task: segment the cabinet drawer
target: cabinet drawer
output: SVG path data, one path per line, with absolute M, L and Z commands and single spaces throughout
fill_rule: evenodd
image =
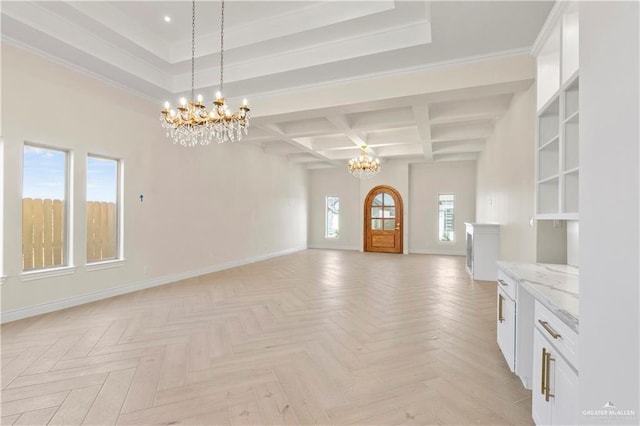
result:
M 498 285 L 507 295 L 507 296 L 513 300 L 516 300 L 516 290 L 517 284 L 515 280 L 514 280 L 505 273 L 502 270 L 498 269 Z
M 534 314 L 535 322 L 535 326 L 548 340 L 565 359 L 579 372 L 578 359 L 578 334 L 568 326 L 546 307 L 536 300 Z

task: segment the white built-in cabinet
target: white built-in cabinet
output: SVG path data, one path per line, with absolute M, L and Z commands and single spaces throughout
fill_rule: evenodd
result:
M 576 414 L 578 410 L 578 374 L 574 364 L 577 357 L 577 334 L 563 323 L 550 311 L 536 301 L 535 310 L 536 324 L 533 339 L 533 370 L 532 403 L 532 415 L 534 422 L 538 425 L 566 425 L 577 424 Z
M 499 225 L 495 224 L 491 224 L 469 223 L 465 222 L 466 238 L 466 263 L 467 271 L 474 280 L 496 281 L 497 277 L 497 263 L 499 256 L 500 239 L 499 232 Z
M 497 342 L 511 371 L 515 373 L 516 369 L 516 299 L 517 283 L 502 271 L 498 268 L 497 307 Z
M 536 161 L 536 219 L 553 219 L 578 220 L 579 168 L 578 154 L 579 150 L 579 53 L 579 29 L 577 3 L 561 3 L 558 7 L 567 8 L 558 15 L 559 19 L 543 29 L 534 49 L 537 65 L 537 128 Z

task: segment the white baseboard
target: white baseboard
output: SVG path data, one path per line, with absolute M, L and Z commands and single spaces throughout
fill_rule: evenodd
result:
M 360 247 L 358 246 L 343 246 L 339 245 L 321 244 L 311 244 L 307 247 L 310 249 L 316 249 L 337 250 L 338 250 L 360 251 Z
M 466 254 L 464 250 L 430 250 L 414 249 L 410 249 L 409 252 L 411 254 L 422 254 L 443 255 L 466 256 Z
M 87 294 L 44 303 L 0 313 L 0 323 L 4 323 L 26 318 L 92 302 L 116 296 L 187 279 L 219 271 L 249 264 L 305 250 L 308 247 L 298 247 L 241 260 L 224 263 L 190 271 L 158 277 L 138 282 Z

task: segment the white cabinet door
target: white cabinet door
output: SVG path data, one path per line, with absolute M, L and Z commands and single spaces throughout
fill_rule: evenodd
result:
M 550 425 L 552 422 L 551 412 L 552 404 L 546 400 L 546 354 L 550 345 L 537 328 L 534 331 L 533 373 L 532 394 L 532 416 L 536 425 Z
M 534 380 L 532 400 L 532 416 L 536 425 L 568 425 L 575 424 L 575 413 L 578 408 L 577 399 L 578 394 L 577 375 L 568 363 L 549 342 L 542 334 L 537 327 L 534 332 L 534 355 L 533 376 Z
M 554 383 L 552 383 L 552 392 L 554 396 L 552 415 L 552 423 L 555 425 L 566 425 L 575 424 L 576 419 L 575 414 L 578 408 L 577 399 L 578 392 L 577 381 L 578 379 L 576 374 L 566 361 L 561 356 L 555 356 L 555 361 L 551 362 L 554 373 Z M 552 365 L 555 364 L 555 369 Z
M 498 287 L 497 296 L 497 341 L 500 348 L 511 371 L 515 372 L 515 314 L 516 307 L 514 301 L 510 299 L 502 289 Z

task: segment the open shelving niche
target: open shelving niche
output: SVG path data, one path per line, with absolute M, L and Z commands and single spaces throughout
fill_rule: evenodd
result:
M 550 29 L 536 56 L 537 60 L 537 109 L 536 196 L 536 219 L 545 219 L 578 220 L 579 192 L 579 82 L 578 69 L 579 65 L 578 50 L 578 14 L 575 5 L 571 5 L 563 13 L 559 22 Z

